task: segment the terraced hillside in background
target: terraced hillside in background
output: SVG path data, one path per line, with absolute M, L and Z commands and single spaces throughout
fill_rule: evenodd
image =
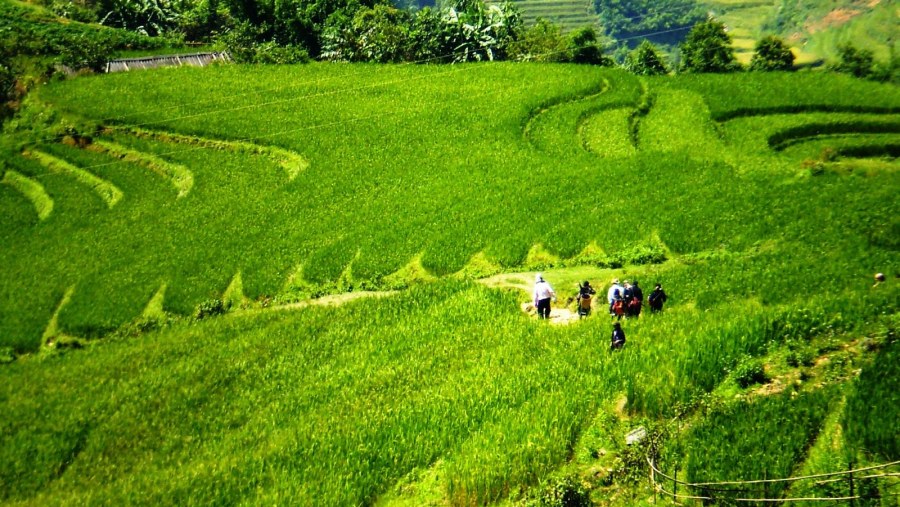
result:
M 590 26 L 601 32 L 598 17 L 591 0 L 513 0 L 521 12 L 523 20 L 527 26 L 533 25 L 537 19 L 542 18 L 552 22 L 560 26 L 564 32 L 570 32 L 579 28 Z
M 725 24 L 728 32 L 732 39 L 736 57 L 743 64 L 748 64 L 754 53 L 755 44 L 765 35 L 763 27 L 771 18 L 774 14 L 773 4 L 771 0 L 712 0 L 703 3 L 709 7 L 709 12 L 717 19 Z
M 707 7 L 710 13 L 725 24 L 733 40 L 736 55 L 741 63 L 748 64 L 752 56 L 755 43 L 764 36 L 774 34 L 783 38 L 793 47 L 797 65 L 813 65 L 837 60 L 837 46 L 844 43 L 851 43 L 858 48 L 871 50 L 879 61 L 886 62 L 890 57 L 890 46 L 896 42 L 898 12 L 895 2 L 850 0 L 817 3 L 813 2 L 787 2 L 783 5 L 767 0 L 706 0 L 701 3 Z

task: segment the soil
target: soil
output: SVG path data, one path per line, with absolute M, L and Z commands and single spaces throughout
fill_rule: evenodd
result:
M 557 308 L 551 307 L 550 317 L 549 320 L 551 324 L 562 325 L 566 325 L 571 324 L 579 320 L 578 314 L 566 308 Z M 521 304 L 522 311 L 536 318 L 537 318 L 536 310 L 533 304 L 527 302 Z
M 855 17 L 862 13 L 862 11 L 851 9 L 835 9 L 830 12 L 820 20 L 807 23 L 805 26 L 806 31 L 811 34 L 826 30 L 833 27 L 837 27 L 845 24 Z

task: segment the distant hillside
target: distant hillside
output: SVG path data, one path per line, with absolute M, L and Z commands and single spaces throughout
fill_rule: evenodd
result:
M 534 24 L 538 18 L 543 18 L 561 26 L 565 33 L 586 26 L 592 26 L 599 31 L 601 29 L 599 20 L 591 0 L 515 0 L 514 3 L 520 8 L 523 20 L 526 25 Z
M 878 60 L 885 61 L 890 58 L 890 47 L 897 35 L 898 10 L 895 3 L 881 0 L 779 0 L 773 4 L 770 0 L 709 0 L 703 3 L 712 15 L 724 22 L 733 38 L 737 56 L 742 63 L 749 63 L 755 44 L 763 35 L 774 34 L 783 37 L 794 47 L 798 65 L 818 64 L 835 59 L 836 49 L 839 44 L 851 43 L 857 47 L 872 50 Z

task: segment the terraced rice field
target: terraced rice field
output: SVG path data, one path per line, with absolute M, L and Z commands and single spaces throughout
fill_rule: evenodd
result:
M 767 34 L 763 32 L 763 25 L 773 14 L 772 2 L 767 0 L 717 0 L 707 2 L 710 12 L 714 14 L 718 20 L 725 24 L 728 33 L 732 38 L 733 45 L 738 61 L 745 65 L 749 64 L 754 52 L 754 48 L 757 41 Z
M 6 154 L 0 194 L 0 345 L 21 357 L 0 368 L 0 480 L 0 502 L 25 504 L 218 503 L 379 504 L 388 505 L 525 503 L 565 467 L 583 468 L 601 498 L 632 506 L 650 497 L 642 457 L 632 484 L 623 435 L 638 426 L 669 431 L 658 465 L 692 480 L 758 479 L 803 468 L 813 473 L 847 467 L 835 455 L 871 463 L 894 460 L 894 440 L 875 428 L 892 428 L 896 369 L 879 366 L 895 357 L 900 177 L 896 160 L 900 104 L 898 88 L 824 73 L 667 76 L 649 79 L 591 66 L 494 63 L 453 66 L 330 65 L 188 68 L 70 80 L 42 88 L 31 105 L 48 123 L 27 125 L 35 142 Z M 608 352 L 609 323 L 599 302 L 593 316 L 566 326 L 547 326 L 520 311 L 538 269 L 557 287 L 560 307 L 585 278 L 603 291 L 613 276 L 663 284 L 672 296 L 664 313 L 623 321 L 629 341 L 623 352 Z M 738 388 L 742 367 L 765 359 L 771 384 Z M 373 296 L 334 306 L 312 303 L 319 296 L 373 292 Z M 210 298 L 232 303 L 220 318 L 193 318 Z M 779 438 L 738 429 L 771 423 Z M 860 399 L 869 392 L 888 400 L 870 411 Z M 872 286 L 874 272 L 887 273 L 888 281 Z M 743 460 L 754 449 L 766 459 Z
M 514 0 L 515 5 L 519 8 L 526 26 L 534 24 L 538 18 L 543 18 L 560 26 L 564 33 L 588 26 L 593 27 L 600 32 L 599 19 L 594 8 L 593 3 L 589 0 Z

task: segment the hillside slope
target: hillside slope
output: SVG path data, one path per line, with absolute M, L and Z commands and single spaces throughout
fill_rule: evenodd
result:
M 896 341 L 898 289 L 900 94 L 897 87 L 822 72 L 663 76 L 650 79 L 592 66 L 492 63 L 447 66 L 377 65 L 229 66 L 90 76 L 41 87 L 8 131 L 19 144 L 3 153 L 0 200 L 0 348 L 0 474 L 0 502 L 20 505 L 155 504 L 450 505 L 526 503 L 566 477 L 587 485 L 596 503 L 619 506 L 649 504 L 647 456 L 666 472 L 695 483 L 782 477 L 801 469 L 822 473 L 896 460 Z M 628 338 L 624 351 L 609 352 L 605 292 L 613 278 L 639 280 L 647 295 L 657 281 L 670 295 L 664 311 L 621 321 Z M 599 289 L 592 316 L 564 327 L 541 322 L 525 313 L 537 270 L 555 286 L 561 308 L 585 278 Z M 397 291 L 332 307 L 309 303 L 318 296 L 374 289 Z M 625 445 L 625 434 L 642 426 L 652 438 L 639 447 Z M 799 487 L 768 490 L 781 497 L 801 496 Z M 841 484 L 816 493 L 846 496 Z M 872 488 L 891 488 L 890 476 Z

